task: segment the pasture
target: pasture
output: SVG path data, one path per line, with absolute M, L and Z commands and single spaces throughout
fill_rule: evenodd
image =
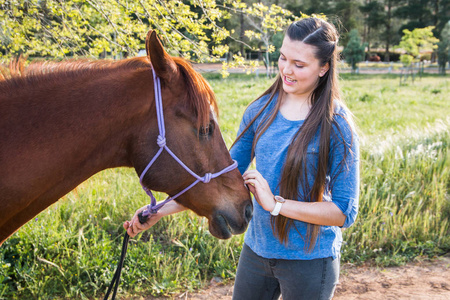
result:
M 361 142 L 361 180 L 360 213 L 356 223 L 344 232 L 343 262 L 361 263 L 370 261 L 382 266 L 399 265 L 419 257 L 433 257 L 450 252 L 450 161 L 448 155 L 450 140 L 450 95 L 448 78 L 430 75 L 401 86 L 396 75 L 344 75 L 341 82 L 342 95 L 355 116 Z M 136 209 L 151 201 L 140 186 L 135 170 L 123 168 L 103 171 L 82 184 L 58 202 L 29 222 L 3 244 L 0 250 L 0 299 L 30 299 L 101 298 L 110 282 L 119 257 L 123 233 L 122 222 L 130 218 Z M 130 241 L 119 290 L 121 295 L 168 295 L 181 291 L 199 288 L 213 277 L 234 278 L 243 238 L 243 234 L 226 241 L 215 239 L 207 230 L 207 221 L 187 212 L 165 218 L 150 230 Z M 217 95 L 220 111 L 219 122 L 227 145 L 231 146 L 245 107 L 268 87 L 270 80 L 252 75 L 233 75 L 226 79 L 214 74 L 204 74 Z M 155 194 L 159 201 L 165 196 Z

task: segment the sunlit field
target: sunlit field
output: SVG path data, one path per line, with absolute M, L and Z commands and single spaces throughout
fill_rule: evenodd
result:
M 361 176 L 360 213 L 354 226 L 344 231 L 344 244 L 341 261 L 357 264 L 369 261 L 382 266 L 397 265 L 423 257 L 431 258 L 450 252 L 450 197 L 448 193 L 450 182 L 450 161 L 448 155 L 450 140 L 450 98 L 448 78 L 429 75 L 400 86 L 397 75 L 351 75 L 343 74 L 341 80 L 342 95 L 355 117 L 361 144 Z M 122 222 L 130 218 L 136 209 L 151 201 L 141 189 L 135 170 L 129 169 L 115 169 L 101 172 L 82 184 L 58 202 L 29 222 L 3 244 L 0 250 L 0 299 L 98 299 L 104 294 L 113 276 L 120 253 L 123 234 Z M 182 291 L 197 289 L 217 276 L 224 280 L 234 278 L 244 235 L 224 241 L 215 239 L 207 230 L 207 220 L 186 212 L 164 218 L 150 230 L 131 240 L 126 258 L 119 290 L 120 295 L 168 295 Z M 225 80 L 216 74 L 205 74 L 216 94 L 220 110 L 219 122 L 226 142 L 230 147 L 235 137 L 238 125 L 246 106 L 269 86 L 273 79 L 252 75 L 232 75 Z M 156 194 L 162 200 L 164 195 Z

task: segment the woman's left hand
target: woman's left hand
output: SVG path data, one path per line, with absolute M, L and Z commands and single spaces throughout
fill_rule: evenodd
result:
M 126 230 L 130 237 L 134 237 L 139 233 L 150 228 L 154 225 L 160 220 L 163 215 L 160 211 L 154 214 L 150 214 L 147 218 L 146 222 L 143 224 L 140 223 L 138 216 L 139 213 L 145 211 L 143 210 L 147 209 L 147 204 L 136 211 L 131 221 L 125 221 L 123 225 L 124 229 Z
M 243 179 L 249 188 L 250 192 L 254 195 L 258 203 L 267 211 L 273 211 L 275 204 L 274 196 L 270 189 L 268 183 L 264 177 L 256 170 L 247 170 L 243 175 Z

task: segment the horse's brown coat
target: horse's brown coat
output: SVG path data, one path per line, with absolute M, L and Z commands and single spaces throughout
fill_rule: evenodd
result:
M 116 62 L 106 61 L 78 61 L 32 65 L 18 75 L 0 81 L 0 244 L 26 222 L 94 174 L 104 169 L 125 166 L 134 167 L 139 175 L 158 149 L 156 142 L 158 134 L 151 67 L 161 79 L 167 144 L 193 171 L 202 176 L 207 172 L 216 172 L 231 164 L 231 159 L 217 126 L 207 138 L 198 135 L 198 130 L 210 122 L 210 106 L 217 108 L 213 93 L 206 81 L 184 60 L 170 57 L 164 50 L 154 32 L 150 31 L 146 41 L 148 57 L 128 59 Z M 207 184 L 200 183 L 176 200 L 209 220 L 211 233 L 220 238 L 228 238 L 233 233 L 241 233 L 246 229 L 251 213 L 251 204 L 249 194 L 238 171 L 234 170 L 215 179 Z M 194 178 L 181 168 L 167 153 L 163 152 L 144 178 L 144 184 L 151 189 L 165 192 L 172 195 L 193 182 Z

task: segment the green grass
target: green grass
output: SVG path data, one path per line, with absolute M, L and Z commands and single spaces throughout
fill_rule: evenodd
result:
M 433 257 L 450 252 L 450 198 L 448 192 L 450 181 L 449 143 L 450 111 L 448 78 L 430 75 L 400 87 L 398 77 L 391 75 L 344 75 L 342 77 L 342 94 L 355 116 L 361 141 L 361 184 L 360 213 L 356 223 L 344 232 L 343 262 L 361 263 L 371 261 L 384 266 L 402 264 L 420 257 Z M 122 222 L 130 217 L 138 207 L 148 203 L 149 199 L 141 189 L 135 172 L 131 169 L 105 170 L 90 179 L 20 229 L 0 249 L 0 299 L 99 299 L 112 278 L 120 252 L 123 231 Z M 148 231 L 131 240 L 126 259 L 119 290 L 120 295 L 166 295 L 199 288 L 215 276 L 225 279 L 234 278 L 238 259 L 243 240 L 242 234 L 224 242 L 213 238 L 207 230 L 207 221 L 188 212 L 165 218 Z M 220 109 L 220 122 L 226 143 L 231 146 L 245 107 L 269 86 L 270 80 L 252 75 L 232 75 L 226 79 L 208 73 L 207 78 L 216 93 Z

